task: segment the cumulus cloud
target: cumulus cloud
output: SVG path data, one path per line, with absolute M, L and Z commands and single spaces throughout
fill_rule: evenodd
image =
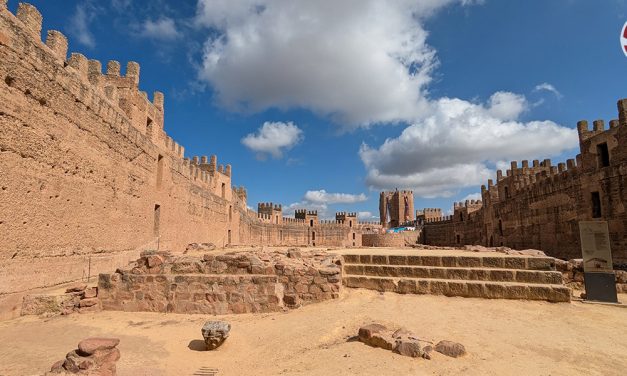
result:
M 263 159 L 268 154 L 275 158 L 281 158 L 284 151 L 290 149 L 303 140 L 303 131 L 292 122 L 285 123 L 283 122 L 265 122 L 257 132 L 249 134 L 241 140 L 242 144 L 251 150 L 257 153 L 258 158 Z
M 511 93 L 495 93 L 486 104 L 478 104 L 458 99 L 442 98 L 432 103 L 431 115 L 407 127 L 398 137 L 388 139 L 376 149 L 364 143 L 360 149 L 360 156 L 368 171 L 367 182 L 374 189 L 409 188 L 422 197 L 452 196 L 461 187 L 475 186 L 484 183 L 492 174 L 491 166 L 504 161 L 536 158 L 559 154 L 576 146 L 578 141 L 576 131 L 549 121 L 522 122 L 516 119 L 526 108 L 524 98 Z
M 155 21 L 149 19 L 143 22 L 141 26 L 140 35 L 144 37 L 158 40 L 169 41 L 177 39 L 181 37 L 182 33 L 177 29 L 175 21 L 172 19 L 167 17 L 163 17 Z
M 350 204 L 367 201 L 367 197 L 365 194 L 331 193 L 325 192 L 327 190 L 317 190 L 313 191 L 307 191 L 304 196 L 305 201 L 317 204 Z
M 534 91 L 547 91 L 554 94 L 555 95 L 557 99 L 561 99 L 563 96 L 553 85 L 545 82 L 538 85 L 534 88 Z
M 460 188 L 484 183 L 492 173 L 495 164 L 503 161 L 556 155 L 577 145 L 576 132 L 550 121 L 522 121 L 520 116 L 532 107 L 524 96 L 506 91 L 498 91 L 485 101 L 477 103 L 456 98 L 430 98 L 428 88 L 438 63 L 435 49 L 427 44 L 425 20 L 447 5 L 465 5 L 482 1 L 454 0 L 401 0 L 390 2 L 375 0 L 314 1 L 300 0 L 198 0 L 196 26 L 211 29 L 204 47 L 199 78 L 212 86 L 219 104 L 233 111 L 261 111 L 272 108 L 287 109 L 307 109 L 319 115 L 331 118 L 343 126 L 355 127 L 386 123 L 409 124 L 398 137 L 388 139 L 381 145 L 362 144 L 359 154 L 367 170 L 366 182 L 371 189 L 410 188 L 423 197 L 450 196 L 456 194 Z M 280 150 L 267 146 L 265 153 L 281 156 Z M 549 90 L 554 87 L 541 84 L 537 90 Z
M 68 32 L 82 44 L 89 48 L 93 48 L 97 45 L 93 34 L 90 30 L 89 26 L 98 13 L 98 9 L 89 2 L 85 2 L 77 5 L 73 14 L 70 19 L 68 27 Z
M 427 33 L 419 21 L 449 3 L 469 3 L 469 1 L 441 0 L 384 2 L 377 0 L 314 1 L 302 0 L 267 0 L 231 1 L 199 0 L 196 20 L 196 24 L 216 30 L 205 44 L 200 77 L 216 90 L 218 102 L 230 109 L 260 111 L 270 108 L 303 108 L 332 117 L 343 124 L 352 125 L 405 121 L 414 118 L 426 110 L 425 88 L 431 79 L 431 73 L 437 63 L 434 50 L 426 44 Z

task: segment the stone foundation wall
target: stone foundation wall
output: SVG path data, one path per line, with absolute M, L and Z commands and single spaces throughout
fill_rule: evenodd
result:
M 147 253 L 130 266 L 110 274 L 100 274 L 99 279 L 99 296 L 104 310 L 219 314 L 240 313 L 272 312 L 339 297 L 342 279 L 340 258 L 326 253 L 307 254 L 300 256 L 300 251 L 292 250 L 289 257 L 284 253 L 243 252 L 219 255 L 189 256 L 174 257 L 165 253 Z
M 407 231 L 399 233 L 371 234 L 362 234 L 362 245 L 366 247 L 402 247 L 414 245 L 416 244 L 420 236 L 420 231 Z

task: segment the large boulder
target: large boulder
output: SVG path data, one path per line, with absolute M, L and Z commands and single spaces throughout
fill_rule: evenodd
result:
M 220 346 L 228 337 L 230 332 L 231 326 L 229 322 L 223 321 L 207 321 L 204 325 L 201 330 L 204 340 L 208 350 L 213 350 Z

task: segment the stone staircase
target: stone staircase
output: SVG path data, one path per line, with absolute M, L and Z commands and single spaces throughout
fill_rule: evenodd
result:
M 488 256 L 469 253 L 469 255 L 444 256 L 434 255 L 372 255 L 350 254 L 344 255 L 343 285 L 350 288 L 364 288 L 384 292 L 395 292 L 403 294 L 426 294 L 497 299 L 513 299 L 542 300 L 552 302 L 570 302 L 571 292 L 569 288 L 563 285 L 561 272 L 555 271 L 554 259 L 545 257 L 515 256 Z

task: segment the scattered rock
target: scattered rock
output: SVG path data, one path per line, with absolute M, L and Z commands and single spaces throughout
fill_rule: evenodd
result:
M 90 287 L 85 289 L 83 297 L 84 298 L 86 299 L 93 298 L 97 297 L 97 291 L 98 293 L 97 287 Z
M 382 331 L 387 331 L 387 328 L 383 325 L 375 323 L 360 327 L 359 331 L 358 332 L 358 336 L 361 342 L 364 342 L 372 337 L 373 334 L 378 333 Z
M 66 293 L 70 293 L 83 292 L 87 287 L 87 285 L 80 285 L 72 287 L 66 289 Z
M 186 247 L 186 251 L 211 251 L 216 249 L 216 246 L 212 243 L 191 243 Z
M 302 258 L 302 255 L 299 249 L 297 248 L 291 248 L 287 250 L 287 256 L 290 258 L 298 258 L 298 259 Z
M 425 359 L 430 360 L 431 358 L 431 354 L 433 350 L 433 347 L 430 345 L 426 345 L 422 350 L 422 357 Z
M 115 338 L 87 338 L 79 343 L 79 348 L 68 353 L 64 359 L 54 363 L 49 371 L 46 375 L 65 374 L 94 375 L 99 375 L 116 376 L 116 363 L 120 358 L 120 352 L 116 347 L 119 343 L 119 339 Z
M 423 355 L 420 344 L 417 340 L 400 338 L 396 340 L 394 351 L 395 352 L 401 355 L 417 358 L 418 357 L 422 357 Z
M 455 358 L 465 355 L 466 353 L 465 347 L 462 344 L 455 342 L 443 340 L 437 343 L 434 350 L 447 356 Z
M 159 255 L 151 255 L 146 257 L 146 261 L 149 268 L 157 267 L 158 266 L 162 265 L 164 261 L 162 257 Z
M 89 355 L 93 354 L 99 350 L 106 350 L 115 348 L 119 344 L 120 340 L 116 338 L 109 338 L 93 337 L 82 340 L 78 345 L 78 349 L 83 353 Z
M 224 341 L 228 338 L 231 327 L 230 323 L 223 321 L 207 321 L 203 326 L 201 330 L 204 340 L 208 350 L 213 350 L 220 346 Z

